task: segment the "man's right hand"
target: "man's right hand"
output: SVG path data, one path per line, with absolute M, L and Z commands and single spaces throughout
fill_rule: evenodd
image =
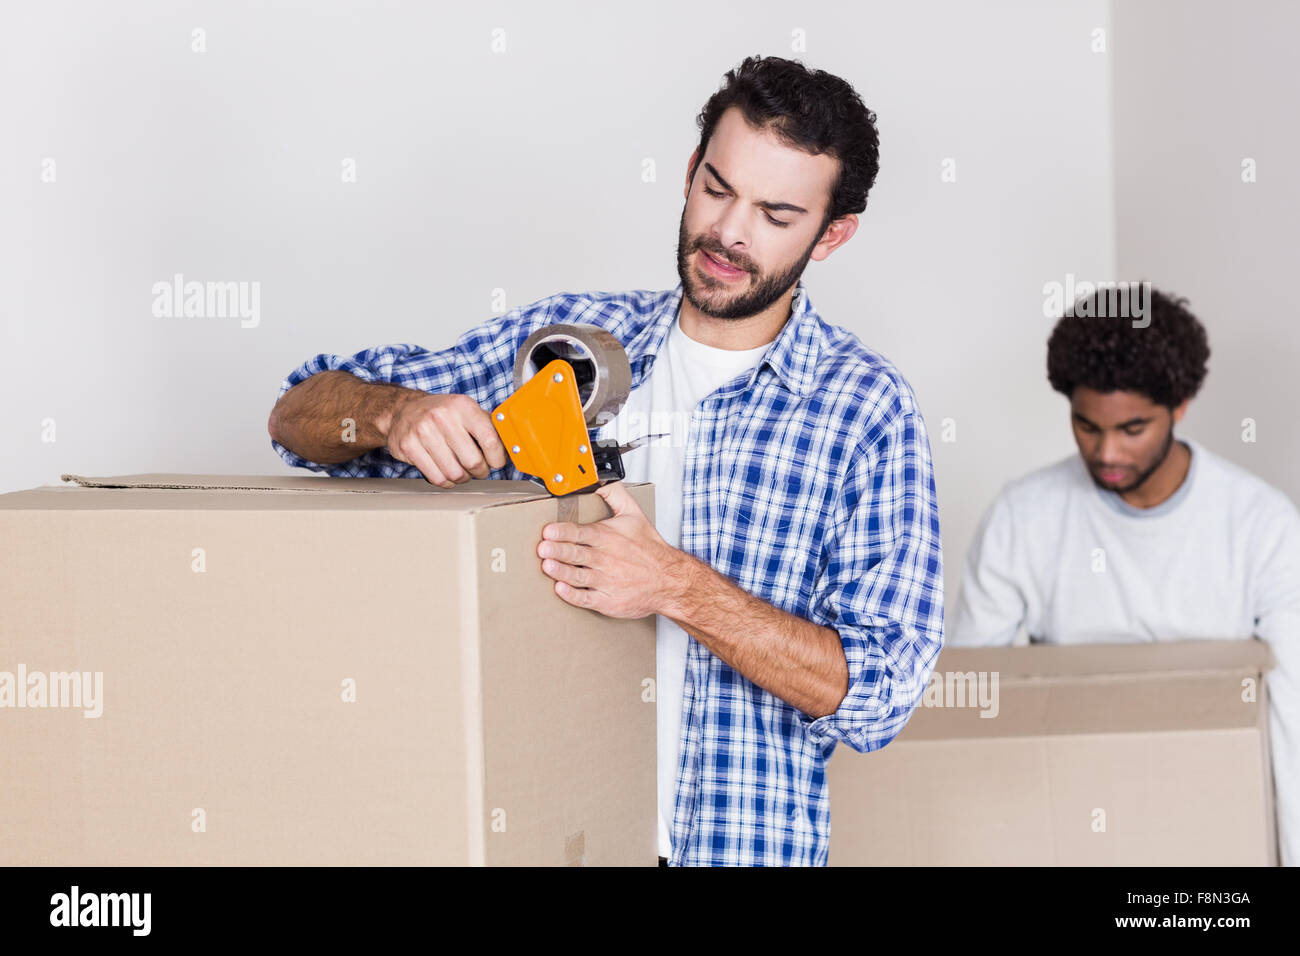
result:
M 386 435 L 388 452 L 393 458 L 417 468 L 429 482 L 450 489 L 472 478 L 488 478 L 491 469 L 504 468 L 508 462 L 507 454 L 488 412 L 483 409 L 469 395 L 414 393 L 396 401 Z

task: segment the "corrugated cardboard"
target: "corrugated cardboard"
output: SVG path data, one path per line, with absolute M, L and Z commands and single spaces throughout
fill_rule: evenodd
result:
M 927 699 L 895 740 L 878 752 L 861 754 L 839 747 L 827 767 L 833 821 L 828 862 L 838 865 L 1275 865 L 1277 859 L 1263 674 L 1271 660 L 1267 645 L 1257 640 L 1196 640 L 1166 643 L 978 648 L 946 647 L 940 655 Z
M 101 716 L 70 707 L 0 707 L 0 864 L 108 865 L 269 864 L 655 864 L 656 715 L 642 684 L 655 676 L 654 617 L 616 621 L 559 599 L 535 552 L 544 525 L 557 519 L 590 523 L 611 515 L 594 493 L 555 499 L 534 482 L 472 481 L 448 491 L 418 480 L 134 474 L 0 495 L 0 672 L 102 672 Z M 653 521 L 653 485 L 629 482 L 627 487 Z

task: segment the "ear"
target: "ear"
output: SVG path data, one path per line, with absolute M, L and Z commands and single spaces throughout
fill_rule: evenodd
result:
M 699 155 L 699 147 L 697 146 L 688 160 L 687 169 L 687 174 L 683 193 L 684 199 L 688 198 L 690 190 L 696 171 Z
M 847 215 L 831 222 L 826 229 L 810 256 L 815 261 L 822 261 L 834 250 L 848 241 L 856 232 L 859 222 L 858 216 L 854 214 Z

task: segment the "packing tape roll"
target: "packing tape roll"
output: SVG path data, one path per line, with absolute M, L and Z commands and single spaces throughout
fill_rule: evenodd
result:
M 516 391 L 547 364 L 557 358 L 567 360 L 574 368 L 585 421 L 589 429 L 594 429 L 613 419 L 626 401 L 630 392 L 631 378 L 630 365 L 625 351 L 618 339 L 609 332 L 596 326 L 571 324 L 552 324 L 536 330 L 527 338 L 517 354 L 514 370 L 514 386 Z

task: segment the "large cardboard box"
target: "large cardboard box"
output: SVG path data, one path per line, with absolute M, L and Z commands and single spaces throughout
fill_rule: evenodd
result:
M 1254 639 L 1135 644 L 970 648 L 946 647 L 941 653 L 925 700 L 896 739 L 880 751 L 863 755 L 839 747 L 827 766 L 832 818 L 830 865 L 1277 865 L 1264 675 L 1270 660 L 1267 644 Z
M 619 621 L 563 602 L 535 554 L 543 525 L 556 520 L 594 522 L 612 514 L 597 494 L 555 498 L 533 482 L 472 481 L 448 491 L 419 480 L 177 475 L 134 475 L 0 494 L 0 864 L 118 865 L 262 864 L 656 864 L 656 720 L 647 682 L 655 675 L 654 617 Z M 629 490 L 653 520 L 653 485 L 628 482 Z

